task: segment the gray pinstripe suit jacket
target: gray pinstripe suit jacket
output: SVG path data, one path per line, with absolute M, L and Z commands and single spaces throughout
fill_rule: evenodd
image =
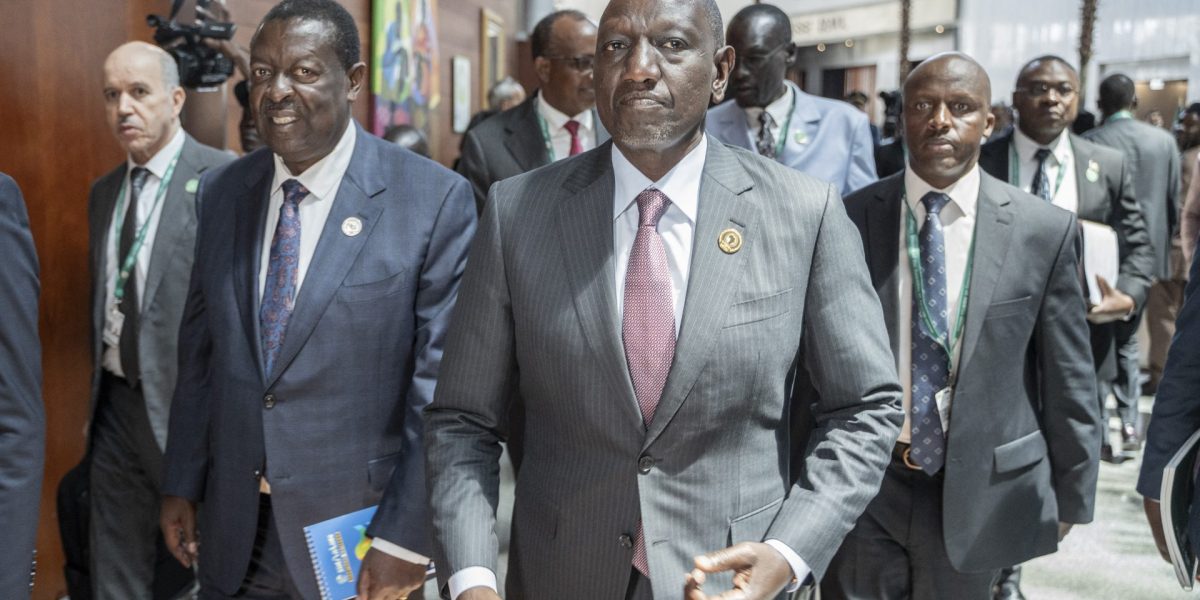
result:
M 875 495 L 901 422 L 900 393 L 882 314 L 865 265 L 861 243 L 834 187 L 752 154 L 710 141 L 703 175 L 688 292 L 674 362 L 656 416 L 648 431 L 641 422 L 621 342 L 613 273 L 611 144 L 493 186 L 467 268 L 451 327 L 434 403 L 427 409 L 426 444 L 439 576 L 444 579 L 468 566 L 496 567 L 497 541 L 494 531 L 502 416 L 516 391 L 526 402 L 525 458 L 517 485 L 507 591 L 509 598 L 619 600 L 625 596 L 633 551 L 629 539 L 643 521 L 655 598 L 679 598 L 693 556 L 738 542 L 777 539 L 791 546 L 819 576 L 866 503 Z M 792 410 L 808 412 L 814 425 L 802 447 L 788 425 Z M 730 227 L 742 233 L 741 251 L 727 255 L 717 248 L 718 233 Z M 791 394 L 798 371 L 821 396 Z M 715 577 L 706 587 L 714 590 L 731 585 L 730 577 Z M 789 475 L 794 461 L 803 461 L 797 480 Z

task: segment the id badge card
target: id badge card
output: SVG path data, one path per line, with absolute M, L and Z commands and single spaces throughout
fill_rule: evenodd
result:
M 123 327 L 125 315 L 119 309 L 115 303 L 110 305 L 105 323 L 103 334 L 103 342 L 107 345 L 115 348 L 119 346 L 121 334 Z
M 950 408 L 953 392 L 953 388 L 947 387 L 938 391 L 935 395 L 935 400 L 938 411 L 943 427 L 944 432 L 948 426 L 950 415 Z

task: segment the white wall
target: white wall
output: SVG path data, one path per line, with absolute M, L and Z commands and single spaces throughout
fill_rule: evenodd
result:
M 1088 75 L 1088 107 L 1094 110 L 1096 91 L 1101 75 L 1101 65 L 1110 64 L 1130 76 L 1136 80 L 1154 77 L 1189 80 L 1189 98 L 1200 97 L 1200 0 L 1101 0 L 1099 9 L 1093 56 Z M 962 0 L 959 19 L 960 49 L 978 59 L 991 74 L 994 99 L 1008 101 L 1019 69 L 1028 59 L 1044 54 L 1059 54 L 1074 64 L 1078 64 L 1079 2 L 1064 0 Z M 1131 63 L 1142 63 L 1141 69 L 1133 69 Z

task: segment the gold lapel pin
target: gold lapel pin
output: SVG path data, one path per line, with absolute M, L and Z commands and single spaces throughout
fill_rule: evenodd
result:
M 342 232 L 349 237 L 355 237 L 361 233 L 363 224 L 359 218 L 355 217 L 347 217 L 342 224 Z
M 732 228 L 722 230 L 718 237 L 718 246 L 725 254 L 733 254 L 737 252 L 741 249 L 743 242 L 740 232 Z

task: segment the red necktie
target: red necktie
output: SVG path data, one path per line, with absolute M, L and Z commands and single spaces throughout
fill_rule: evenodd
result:
M 564 124 L 564 128 L 568 131 L 571 137 L 571 144 L 569 152 L 569 156 L 574 156 L 583 152 L 583 148 L 578 133 L 580 123 L 574 120 L 570 120 Z
M 636 398 L 646 426 L 652 423 L 672 364 L 676 343 L 672 285 L 664 242 L 657 230 L 658 223 L 671 201 L 659 190 L 649 189 L 638 194 L 639 224 L 629 259 L 624 288 L 622 339 Z M 634 547 L 633 566 L 649 578 L 648 559 L 640 521 Z

